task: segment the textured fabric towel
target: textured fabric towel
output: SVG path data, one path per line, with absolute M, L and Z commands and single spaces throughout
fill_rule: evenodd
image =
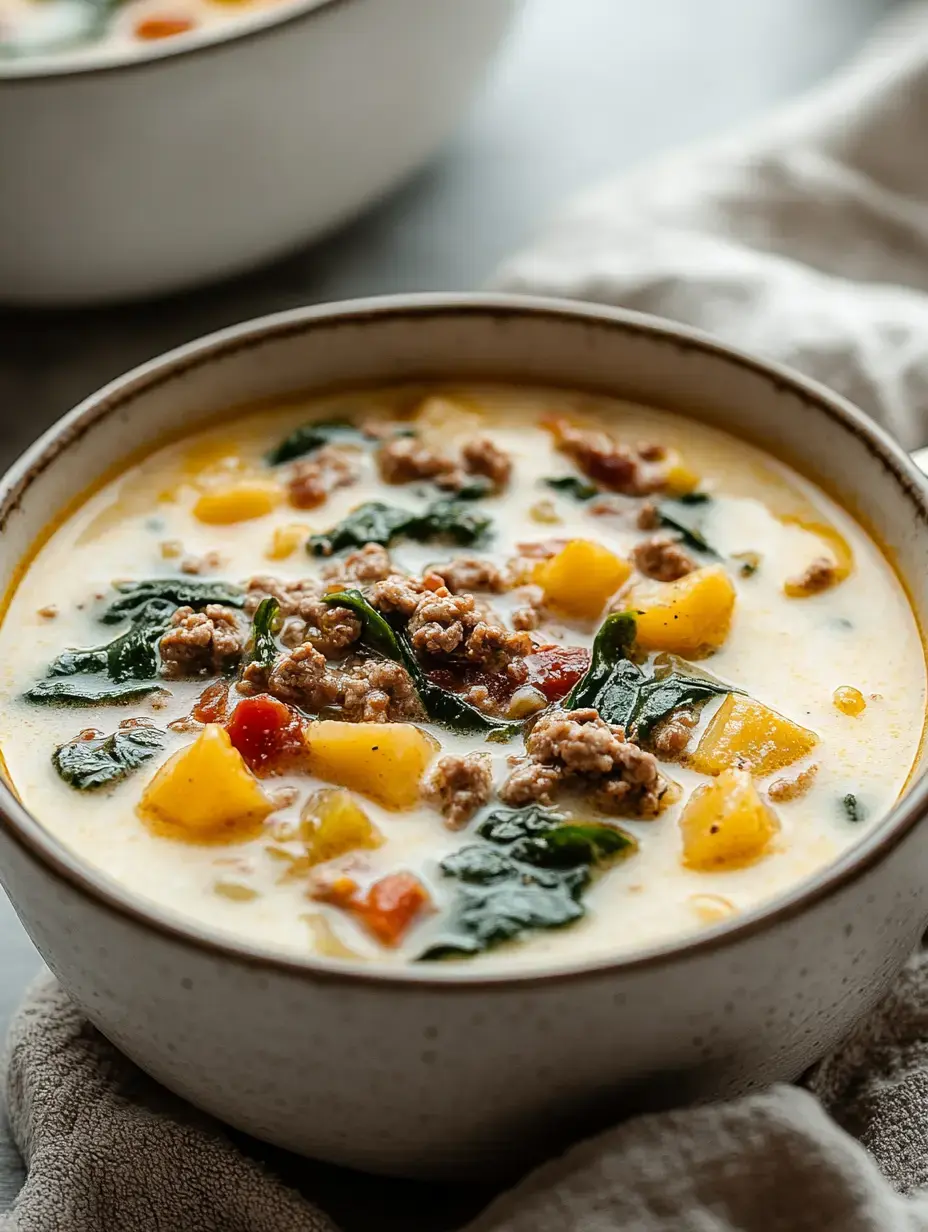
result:
M 899 12 L 863 58 L 816 94 L 749 132 L 678 155 L 599 189 L 570 207 L 534 247 L 507 263 L 499 286 L 606 301 L 685 320 L 756 351 L 787 361 L 840 390 L 889 426 L 909 448 L 928 443 L 928 168 L 922 147 L 928 128 L 928 3 Z M 729 1103 L 633 1120 L 577 1147 L 492 1203 L 468 1232 L 928 1232 L 928 1143 L 928 958 L 914 958 L 884 1005 L 837 1054 L 817 1066 L 801 1088 L 782 1086 Z M 35 1232 L 326 1232 L 334 1226 L 309 1200 L 338 1213 L 343 1232 L 432 1232 L 452 1226 L 446 1214 L 425 1217 L 418 1189 L 407 1187 L 406 1205 L 395 1222 L 375 1202 L 364 1216 L 348 1217 L 346 1204 L 321 1193 L 312 1165 L 287 1165 L 301 1193 L 255 1159 L 249 1146 L 158 1088 L 87 1025 L 48 976 L 31 991 L 12 1028 L 6 1074 L 10 1123 L 29 1170 L 27 1183 L 2 1228 Z M 382 1183 L 341 1181 L 343 1189 L 357 1193 Z

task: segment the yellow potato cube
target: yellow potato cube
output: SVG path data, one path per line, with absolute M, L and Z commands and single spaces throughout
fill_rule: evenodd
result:
M 232 746 L 228 733 L 219 725 L 208 723 L 193 742 L 180 750 L 161 766 L 145 789 L 139 806 L 142 813 L 179 830 L 189 837 L 210 837 L 227 828 L 259 822 L 274 810 L 274 805 L 247 766 L 240 753 Z
M 301 815 L 301 834 L 305 843 L 309 863 L 313 865 L 328 861 L 355 850 L 376 848 L 384 842 L 383 837 L 348 791 L 341 788 L 329 788 L 314 793 L 304 805 Z
M 761 797 L 746 770 L 730 769 L 720 774 L 716 780 L 695 790 L 683 810 L 679 822 L 683 840 L 683 862 L 688 867 L 702 872 L 741 867 L 758 859 L 767 852 L 780 826 L 775 813 Z
M 538 564 L 533 571 L 533 581 L 541 587 L 548 605 L 569 616 L 593 620 L 599 616 L 606 602 L 631 575 L 631 565 L 598 543 L 582 539 L 572 539 L 556 555 Z
M 637 618 L 637 643 L 642 649 L 675 653 L 690 657 L 716 649 L 723 644 L 729 632 L 736 596 L 734 585 L 723 567 L 719 565 L 698 569 L 674 582 L 666 583 L 647 581 L 634 585 L 626 608 Z
M 211 488 L 200 495 L 193 508 L 193 514 L 201 522 L 218 525 L 231 524 L 264 516 L 271 512 L 281 501 L 283 493 L 279 484 L 269 480 L 255 478 L 235 481 L 228 484 Z
M 288 558 L 304 543 L 309 534 L 309 529 L 306 525 L 299 523 L 289 523 L 278 527 L 274 530 L 271 542 L 265 553 L 266 558 L 273 560 L 280 560 Z
M 418 802 L 420 778 L 440 745 L 434 738 L 414 725 L 406 723 L 353 723 L 334 720 L 317 720 L 308 724 L 304 731 L 311 773 L 322 779 L 363 793 L 390 809 L 399 810 L 411 808 Z
M 670 449 L 665 464 L 665 487 L 668 494 L 674 496 L 684 495 L 693 491 L 699 486 L 700 478 L 686 463 L 678 452 Z
M 817 735 L 757 701 L 741 695 L 729 694 L 707 726 L 687 764 L 698 772 L 715 775 L 731 767 L 742 766 L 755 775 L 763 776 L 789 765 L 807 755 L 819 741 Z
M 425 399 L 417 410 L 414 421 L 422 442 L 430 448 L 446 453 L 450 443 L 478 433 L 484 428 L 483 416 L 477 408 L 446 397 L 432 396 Z

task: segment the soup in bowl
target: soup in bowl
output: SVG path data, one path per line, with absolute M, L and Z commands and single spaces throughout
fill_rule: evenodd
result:
M 42 952 L 95 1023 L 160 1081 L 235 1125 L 288 1147 L 358 1166 L 422 1175 L 456 1174 L 530 1156 L 593 1113 L 664 1098 L 715 1095 L 798 1073 L 874 1002 L 920 932 L 926 913 L 920 765 L 925 706 L 923 489 L 908 461 L 865 419 L 823 390 L 672 326 L 604 310 L 486 297 L 417 298 L 283 315 L 211 338 L 137 371 L 71 414 L 7 477 L 3 518 L 9 596 L 2 624 L 3 882 Z

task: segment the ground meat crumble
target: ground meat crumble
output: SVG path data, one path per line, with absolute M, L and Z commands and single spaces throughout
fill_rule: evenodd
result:
M 580 428 L 561 418 L 551 425 L 558 449 L 571 458 L 582 472 L 592 479 L 619 493 L 630 496 L 646 496 L 661 490 L 666 484 L 666 450 L 660 445 L 645 443 L 633 447 L 619 442 L 601 430 Z
M 828 589 L 837 583 L 838 575 L 838 569 L 834 562 L 826 557 L 822 556 L 814 559 L 801 574 L 789 579 L 786 586 L 790 590 L 801 591 L 807 594 L 816 594 Z
M 487 437 L 474 438 L 463 445 L 459 462 L 430 448 L 413 436 L 399 436 L 386 441 L 377 452 L 377 461 L 382 479 L 388 484 L 401 484 L 423 480 L 432 481 L 449 491 L 454 492 L 466 485 L 469 477 L 480 476 L 489 479 L 494 489 L 500 491 L 508 484 L 512 470 L 512 460 L 508 454 Z
M 631 554 L 635 565 L 639 572 L 650 578 L 663 582 L 675 581 L 694 571 L 697 567 L 696 563 L 684 549 L 677 538 L 668 534 L 659 534 L 650 537 L 635 545 Z
M 186 606 L 178 608 L 171 617 L 171 626 L 163 635 L 159 644 L 163 675 L 170 679 L 220 673 L 235 663 L 241 655 L 244 643 L 244 637 L 235 612 L 218 604 L 208 604 L 203 612 L 197 612 Z
M 323 586 L 313 579 L 304 579 L 288 582 L 262 575 L 254 577 L 248 582 L 244 608 L 247 615 L 251 616 L 265 597 L 272 596 L 278 600 L 283 623 L 280 636 L 285 646 L 296 647 L 308 642 L 328 659 L 338 657 L 357 641 L 361 631 L 361 623 L 355 614 L 345 607 L 327 605 L 323 596 L 330 583 Z
M 331 446 L 324 446 L 316 451 L 310 458 L 300 459 L 293 464 L 287 486 L 290 503 L 299 509 L 312 509 L 324 503 L 330 492 L 355 482 L 360 472 L 355 461 L 346 450 Z
M 430 770 L 423 783 L 423 793 L 426 799 L 441 811 L 449 829 L 458 829 L 464 826 L 476 812 L 488 802 L 492 793 L 492 762 L 486 753 L 471 753 L 465 756 L 447 755 L 439 758 Z
M 480 591 L 492 593 L 502 593 L 509 588 L 509 578 L 507 572 L 497 566 L 491 561 L 475 556 L 461 556 L 445 564 L 437 564 L 429 567 L 428 574 L 436 578 L 453 593 Z
M 555 711 L 540 718 L 526 739 L 528 762 L 516 767 L 500 789 L 500 797 L 508 804 L 518 806 L 531 802 L 550 804 L 561 785 L 578 785 L 590 795 L 591 802 L 607 813 L 649 817 L 657 814 L 668 785 L 661 774 L 654 756 L 626 738 L 624 728 L 607 724 L 594 708 L 567 711 Z

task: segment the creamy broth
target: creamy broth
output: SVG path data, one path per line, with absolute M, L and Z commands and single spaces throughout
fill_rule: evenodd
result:
M 603 859 L 578 901 L 586 913 L 565 927 L 533 929 L 461 961 L 489 966 L 566 962 L 629 951 L 693 933 L 773 898 L 837 857 L 888 811 L 905 785 L 922 738 L 926 667 L 919 632 L 904 591 L 882 553 L 851 517 L 815 485 L 742 441 L 666 412 L 567 392 L 496 387 L 401 388 L 309 400 L 242 414 L 153 453 L 92 494 L 41 546 L 17 587 L 0 630 L 0 742 L 10 778 L 26 807 L 66 846 L 132 892 L 195 922 L 283 951 L 397 964 L 416 959 L 448 931 L 462 883 L 439 863 L 469 845 L 489 846 L 476 827 L 503 804 L 498 795 L 524 753 L 528 728 L 499 743 L 419 719 L 441 750 L 427 749 L 424 782 L 434 776 L 435 757 L 480 752 L 491 760 L 493 793 L 458 830 L 448 827 L 435 794 L 403 810 L 389 809 L 351 780 L 346 796 L 379 832 L 382 845 L 356 847 L 311 866 L 298 818 L 312 792 L 338 784 L 336 774 L 323 779 L 300 756 L 261 776 L 259 789 L 279 804 L 255 824 L 189 832 L 138 806 L 166 761 L 201 738 L 203 724 L 181 721 L 216 675 L 158 679 L 164 690 L 123 705 L 58 706 L 23 700 L 65 648 L 100 646 L 127 626 L 99 622 L 116 583 L 161 577 L 242 585 L 259 574 L 286 582 L 311 578 L 348 555 L 313 556 L 305 549 L 306 535 L 328 531 L 366 500 L 418 511 L 442 495 L 430 479 L 387 485 L 378 470 L 378 440 L 332 439 L 359 475 L 313 508 L 294 508 L 288 483 L 301 461 L 268 467 L 266 453 L 305 421 L 347 419 L 453 460 L 467 442 L 485 435 L 512 460 L 512 476 L 502 489 L 455 506 L 493 521 L 490 535 L 473 547 L 400 538 L 388 548 L 394 572 L 420 579 L 434 563 L 475 555 L 508 570 L 509 590 L 476 596 L 505 623 L 538 621 L 525 636 L 537 646 L 590 647 L 609 610 L 635 613 L 643 640 L 652 599 L 709 574 L 734 593 L 734 607 L 712 650 L 681 656 L 727 689 L 689 709 L 695 722 L 683 752 L 657 754 L 661 793 L 657 816 L 640 816 L 634 802 L 607 815 L 600 810 L 603 776 L 563 773 L 547 811 L 577 822 L 617 827 L 638 845 Z M 636 546 L 657 535 L 668 536 L 694 567 L 677 582 L 645 581 L 635 569 L 591 616 L 567 615 L 551 595 L 551 564 L 572 540 L 591 542 L 621 562 L 637 561 Z M 51 754 L 85 728 L 109 735 L 127 717 L 142 718 L 166 735 L 162 749 L 116 784 L 78 791 L 55 772 Z M 641 473 L 669 474 L 669 489 L 647 496 L 614 496 L 544 420 L 555 415 L 578 431 L 606 429 L 624 443 L 651 442 Z M 719 828 L 701 826 L 703 848 L 687 847 L 685 813 L 697 788 L 716 789 L 733 778 L 755 825 L 718 856 L 700 854 Z M 766 706 L 789 722 L 762 751 L 731 756 L 725 774 L 705 735 L 723 707 Z M 359 902 L 379 880 L 410 873 L 429 900 L 389 944 L 338 888 L 347 877 Z M 698 538 L 680 539 L 672 524 L 641 530 L 645 502 L 690 521 Z M 546 701 L 522 682 L 496 701 L 492 721 L 505 722 L 515 688 L 528 707 Z M 824 578 L 806 577 L 811 593 L 783 593 L 817 559 L 827 564 Z M 640 645 L 630 651 L 645 679 L 654 671 L 656 651 Z M 546 484 L 554 476 L 600 488 L 596 495 Z M 429 658 L 428 667 L 454 666 L 461 649 Z M 243 706 L 232 663 L 230 706 Z M 667 725 L 640 736 L 647 751 Z M 277 663 L 293 651 L 277 641 Z M 344 583 L 371 594 L 369 581 Z
M 173 40 L 186 33 L 209 31 L 233 24 L 260 11 L 280 6 L 284 0 L 124 0 L 109 4 L 102 0 L 0 0 L 0 60 L 51 54 L 66 54 L 77 63 L 102 46 L 115 51 L 140 52 L 153 44 Z

